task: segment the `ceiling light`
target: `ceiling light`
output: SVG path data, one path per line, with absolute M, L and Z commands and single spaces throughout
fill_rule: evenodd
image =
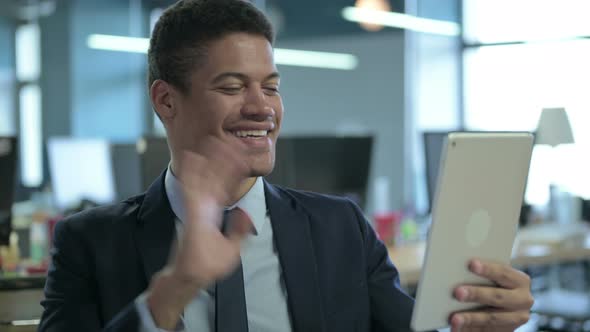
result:
M 109 35 L 92 34 L 88 37 L 87 42 L 88 47 L 94 49 L 138 53 L 147 53 L 149 46 L 149 39 L 147 38 L 132 37 Z
M 275 63 L 281 65 L 322 68 L 331 69 L 348 70 L 352 70 L 356 68 L 358 64 L 358 60 L 356 56 L 349 54 L 326 52 L 300 50 L 275 48 L 274 51 L 275 59 Z
M 461 31 L 459 24 L 454 22 L 437 20 L 422 18 L 410 15 L 386 11 L 365 8 L 345 7 L 341 13 L 344 19 L 353 22 L 360 22 L 376 24 L 391 27 L 405 29 L 418 32 L 449 36 L 459 36 Z
M 375 10 L 387 12 L 391 11 L 391 7 L 388 0 L 357 0 L 355 4 L 355 8 Z M 375 24 L 370 22 L 362 21 L 358 23 L 360 26 L 369 31 L 377 31 L 382 30 L 384 26 L 380 24 Z
M 352 70 L 356 68 L 358 64 L 358 59 L 355 55 L 342 53 L 324 52 L 289 49 L 274 48 L 275 63 L 281 65 L 307 67 L 344 70 Z M 88 37 L 87 42 L 88 47 L 94 49 L 138 53 L 147 53 L 149 46 L 149 38 L 143 38 L 108 35 L 93 34 Z

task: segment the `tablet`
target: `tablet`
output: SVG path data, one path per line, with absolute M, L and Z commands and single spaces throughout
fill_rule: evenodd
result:
M 454 287 L 463 284 L 492 285 L 489 281 L 472 274 L 468 269 L 469 259 L 478 258 L 509 264 L 517 228 L 532 151 L 533 137 L 530 133 L 452 133 L 447 136 L 442 153 L 438 180 L 432 213 L 432 224 L 429 232 L 428 243 L 411 322 L 412 328 L 416 331 L 430 330 L 449 326 L 449 317 L 453 312 L 477 308 L 477 305 L 457 301 L 453 296 Z

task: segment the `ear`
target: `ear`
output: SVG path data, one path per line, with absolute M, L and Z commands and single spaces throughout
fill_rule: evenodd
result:
M 175 102 L 173 97 L 174 95 L 173 87 L 168 83 L 162 80 L 155 80 L 152 84 L 150 88 L 150 98 L 155 111 L 156 111 L 160 118 L 164 121 L 171 119 L 176 115 L 176 109 L 174 103 Z

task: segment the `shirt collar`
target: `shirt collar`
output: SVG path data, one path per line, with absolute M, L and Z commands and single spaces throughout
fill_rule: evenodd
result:
M 231 209 L 236 207 L 240 208 L 248 214 L 255 228 L 255 234 L 260 234 L 265 223 L 267 211 L 266 204 L 264 186 L 262 178 L 258 177 L 255 183 L 247 193 L 236 203 L 225 209 Z M 186 208 L 183 203 L 181 186 L 180 182 L 175 176 L 169 166 L 165 176 L 165 190 L 173 212 L 182 223 L 186 219 Z

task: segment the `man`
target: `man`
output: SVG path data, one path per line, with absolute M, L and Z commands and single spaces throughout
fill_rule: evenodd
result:
M 280 79 L 273 60 L 273 32 L 266 18 L 249 3 L 239 0 L 196 0 L 178 2 L 165 12 L 155 27 L 148 53 L 150 96 L 155 110 L 165 126 L 172 158 L 169 168 L 145 193 L 117 204 L 87 211 L 58 223 L 43 304 L 45 308 L 40 327 L 40 331 L 148 331 L 169 330 L 212 331 L 408 331 L 413 302 L 400 288 L 397 271 L 388 259 L 387 251 L 355 205 L 348 200 L 276 187 L 261 180 L 273 169 L 275 145 L 281 125 L 283 109 L 279 88 Z M 469 267 L 473 272 L 493 281 L 498 287 L 459 286 L 454 295 L 462 301 L 476 302 L 488 307 L 479 311 L 456 313 L 450 318 L 453 328 L 470 331 L 510 331 L 527 321 L 532 300 L 526 275 L 508 266 L 474 260 Z

